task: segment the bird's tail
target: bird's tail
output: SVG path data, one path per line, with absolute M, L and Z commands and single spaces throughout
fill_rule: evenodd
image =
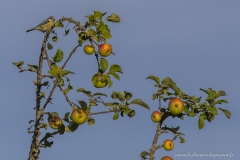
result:
M 35 30 L 34 28 L 30 29 L 25 32 L 29 32 Z

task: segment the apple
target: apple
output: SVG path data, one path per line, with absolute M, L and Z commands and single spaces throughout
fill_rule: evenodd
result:
M 80 125 L 84 123 L 85 123 L 86 119 L 87 119 L 87 115 L 85 111 L 83 109 L 79 108 L 74 108 L 72 112 L 70 117 L 72 121 L 76 124 Z
M 162 160 L 174 160 L 172 158 L 168 156 L 165 156 L 160 159 Z
M 174 99 L 171 99 L 168 106 L 168 110 L 174 115 L 178 115 L 178 114 L 182 113 L 183 109 L 184 109 L 184 105 L 182 101 L 183 100 L 181 100 L 177 98 L 172 98 Z
M 160 122 L 162 114 L 158 111 L 154 111 L 151 115 L 151 117 L 152 121 L 156 123 L 159 122 Z
M 169 139 L 168 139 L 164 141 L 163 146 L 166 151 L 169 151 L 173 149 L 174 145 L 173 141 Z
M 103 76 L 101 75 L 95 74 L 92 78 L 92 83 L 94 86 L 94 87 L 98 88 L 102 88 L 107 86 L 108 82 L 107 80 L 103 80 Z
M 99 45 L 98 50 L 99 54 L 103 57 L 107 57 L 108 56 L 112 53 L 112 49 L 111 45 L 110 45 L 106 43 Z
M 49 115 L 48 120 L 49 126 L 53 129 L 58 129 L 62 126 L 63 122 L 62 124 L 62 119 L 57 116 L 59 115 L 55 112 L 53 112 Z
M 93 46 L 89 45 L 85 45 L 83 51 L 84 49 L 84 52 L 88 55 L 90 55 L 94 53 L 94 51 L 95 51 Z

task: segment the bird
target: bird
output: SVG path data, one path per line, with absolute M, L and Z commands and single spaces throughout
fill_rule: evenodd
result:
M 33 31 L 34 30 L 38 30 L 44 32 L 45 32 L 51 29 L 54 24 L 55 18 L 52 16 L 49 17 L 41 23 L 35 27 L 26 31 L 27 32 Z

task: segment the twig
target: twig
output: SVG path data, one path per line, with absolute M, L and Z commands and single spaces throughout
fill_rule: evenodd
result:
M 114 112 L 120 112 L 122 110 L 119 109 L 117 110 L 105 111 L 92 113 L 89 113 L 88 116 L 94 115 L 103 114 Z

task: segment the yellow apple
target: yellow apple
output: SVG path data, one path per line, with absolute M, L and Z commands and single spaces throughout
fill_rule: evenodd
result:
M 164 141 L 163 146 L 166 151 L 169 151 L 173 149 L 174 145 L 173 141 L 169 139 L 168 139 Z
M 183 109 L 184 109 L 184 105 L 182 101 L 183 100 L 181 100 L 177 98 L 172 98 L 174 99 L 171 99 L 168 105 L 168 109 L 173 115 L 177 115 L 181 113 L 182 113 Z
M 72 121 L 76 124 L 80 125 L 84 123 L 85 123 L 86 119 L 87 119 L 87 115 L 85 111 L 83 109 L 79 108 L 74 108 L 72 112 L 70 117 Z
M 174 160 L 172 158 L 168 156 L 165 156 L 160 159 L 162 160 Z
M 98 51 L 101 56 L 105 57 L 109 56 L 112 52 L 112 48 L 111 45 L 110 45 L 106 43 L 99 45 Z
M 48 120 L 49 126 L 53 129 L 58 129 L 62 126 L 63 122 L 62 124 L 62 119 L 57 116 L 59 115 L 55 112 L 52 112 L 50 116 L 49 114 Z
M 152 121 L 156 123 L 156 122 L 160 122 L 162 115 L 159 111 L 154 111 L 151 115 L 151 117 Z
M 90 45 L 85 45 L 84 48 L 84 52 L 88 55 L 90 55 L 94 53 L 94 47 Z
M 101 75 L 95 74 L 92 78 L 92 83 L 94 86 L 94 87 L 98 88 L 102 88 L 107 86 L 108 82 L 107 80 L 103 80 L 103 76 Z

